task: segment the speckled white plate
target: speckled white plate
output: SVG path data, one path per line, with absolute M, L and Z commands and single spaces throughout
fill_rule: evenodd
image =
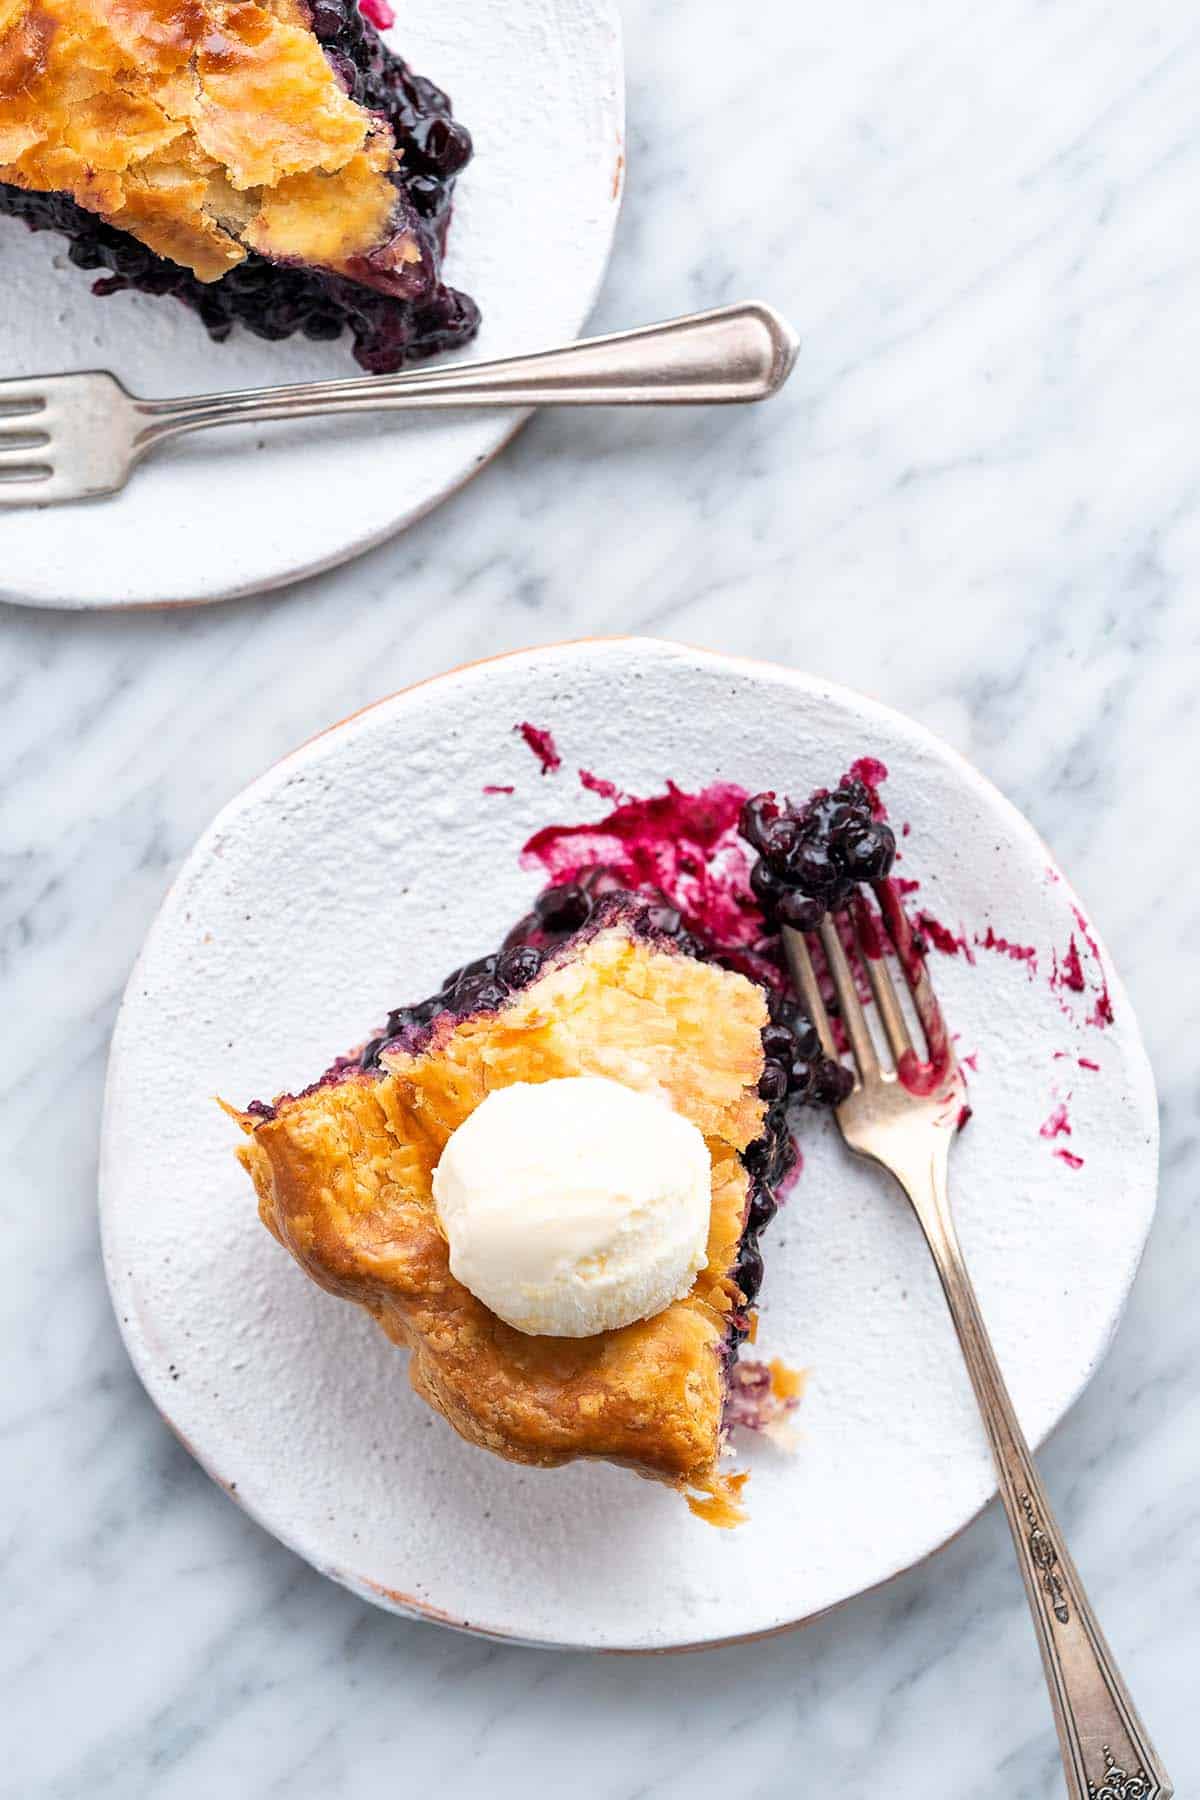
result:
M 869 700 L 799 673 L 643 639 L 544 648 L 454 672 L 382 702 L 295 752 L 229 805 L 197 846 L 168 896 L 131 979 L 113 1040 L 101 1165 L 103 1244 L 113 1298 L 132 1357 L 153 1399 L 210 1473 L 260 1522 L 326 1573 L 383 1606 L 501 1636 L 562 1646 L 653 1649 L 710 1643 L 794 1624 L 915 1563 L 967 1523 L 995 1488 L 987 1451 L 931 1265 L 903 1201 L 814 1118 L 804 1119 L 802 1179 L 769 1235 L 759 1346 L 811 1371 L 794 1455 L 747 1438 L 749 1523 L 723 1534 L 694 1519 L 676 1495 L 606 1465 L 542 1472 L 512 1467 L 462 1442 L 409 1392 L 403 1358 L 360 1311 L 317 1290 L 261 1227 L 216 1092 L 243 1102 L 303 1083 L 396 1004 L 430 990 L 449 967 L 492 948 L 539 886 L 517 863 L 522 842 L 542 824 L 599 817 L 606 805 L 576 781 L 580 764 L 639 794 L 724 779 L 805 793 L 866 752 L 885 761 L 893 821 L 910 824 L 901 871 L 922 881 L 917 901 L 972 943 L 975 960 L 938 955 L 935 976 L 970 1073 L 974 1115 L 953 1152 L 952 1184 L 966 1250 L 1026 1431 L 1039 1442 L 1077 1396 L 1106 1350 L 1137 1267 L 1155 1203 L 1156 1117 L 1153 1082 L 1128 1000 L 1103 951 L 1089 949 L 1074 895 L 1029 824 L 963 760 L 917 725 Z M 555 732 L 564 768 L 545 777 L 512 725 L 525 719 Z M 1075 937 L 1085 992 L 1051 984 Z M 993 936 L 1034 950 L 1038 967 L 973 941 Z M 1090 1023 L 1107 980 L 1114 1023 Z M 1072 1132 L 1041 1135 L 1062 1104 Z
M 225 429 L 188 439 L 150 460 L 118 497 L 78 506 L 4 515 L 0 597 L 38 605 L 99 607 L 211 601 L 278 586 L 340 563 L 414 521 L 468 480 L 511 436 L 528 414 L 505 411 L 377 417 Z M 593 305 L 608 259 L 622 188 L 624 161 L 623 65 L 616 0 L 398 0 L 398 22 L 387 38 L 416 69 L 447 89 L 475 140 L 476 156 L 458 182 L 446 279 L 474 295 L 484 313 L 481 333 L 463 357 L 498 357 L 550 346 L 577 336 Z M 63 241 L 0 218 L 0 281 L 5 289 L 0 376 L 109 367 L 135 392 L 167 396 L 356 374 L 347 339 L 329 346 L 294 340 L 270 345 L 240 330 L 226 345 L 213 345 L 196 318 L 173 301 L 129 294 L 98 300 L 90 294 L 90 276 L 68 265 Z

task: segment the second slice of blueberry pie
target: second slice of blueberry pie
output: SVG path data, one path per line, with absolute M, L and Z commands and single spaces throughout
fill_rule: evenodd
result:
M 103 272 L 94 290 L 102 295 L 126 288 L 173 295 L 195 309 L 213 336 L 221 339 L 239 322 L 264 337 L 335 338 L 349 326 L 359 362 L 378 373 L 470 338 L 479 324 L 474 302 L 444 285 L 440 272 L 454 180 L 472 153 L 469 135 L 452 117 L 447 97 L 390 53 L 352 0 L 15 0 L 0 9 L 0 211 L 70 238 L 72 263 Z

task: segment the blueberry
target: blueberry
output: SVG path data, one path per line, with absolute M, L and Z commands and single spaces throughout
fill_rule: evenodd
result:
M 763 1260 L 756 1241 L 752 1234 L 748 1233 L 743 1239 L 733 1271 L 733 1280 L 743 1295 L 745 1304 L 749 1305 L 756 1299 L 762 1284 L 764 1273 Z
M 837 1073 L 838 1095 L 839 1102 L 849 1097 L 855 1086 L 855 1079 L 852 1071 L 840 1064 L 836 1064 Z
M 310 10 L 310 19 L 312 32 L 323 44 L 340 37 L 347 23 L 345 6 L 334 0 L 313 0 Z
M 775 1102 L 784 1098 L 788 1091 L 788 1072 L 779 1062 L 768 1061 L 765 1065 L 758 1084 L 758 1092 L 761 1098 L 769 1102 Z
M 783 1119 L 768 1114 L 764 1134 L 749 1145 L 743 1153 L 743 1161 L 750 1174 L 765 1183 L 771 1184 L 780 1179 L 790 1165 L 790 1142 Z
M 544 927 L 551 932 L 567 933 L 577 930 L 587 922 L 591 912 L 591 900 L 579 885 L 572 883 L 548 888 L 535 903 L 535 908 Z
M 796 1165 L 798 1158 L 798 1148 L 790 1132 L 785 1127 L 780 1131 L 777 1162 L 777 1171 L 773 1180 L 776 1187 L 783 1181 Z
M 813 1087 L 814 1075 L 814 1067 L 811 1061 L 797 1056 L 791 1063 L 787 1071 L 788 1085 L 791 1092 L 801 1099 L 808 1097 Z
M 791 872 L 795 883 L 807 894 L 819 897 L 832 891 L 837 885 L 840 875 L 827 846 L 815 837 L 804 839 L 791 859 Z
M 780 921 L 800 931 L 810 931 L 816 929 L 825 913 L 825 907 L 819 899 L 802 894 L 795 890 L 789 890 L 780 897 L 777 909 Z
M 794 1034 L 799 1023 L 806 1018 L 794 997 L 789 993 L 773 990 L 768 997 L 768 1009 L 772 1023 L 779 1024 Z
M 424 112 L 447 114 L 451 112 L 451 102 L 449 96 L 432 82 L 423 77 L 417 76 L 409 78 L 409 86 L 414 105 Z
M 778 1203 L 769 1190 L 761 1185 L 755 1184 L 751 1190 L 747 1221 L 747 1231 L 757 1234 L 771 1222 L 778 1210 Z
M 832 1106 L 838 1104 L 847 1097 L 854 1085 L 854 1078 L 849 1068 L 834 1059 L 827 1059 L 816 1065 L 810 1096 L 815 1103 Z
M 530 984 L 540 973 L 543 961 L 540 951 L 528 945 L 520 945 L 507 950 L 496 961 L 496 974 L 509 988 L 520 989 Z
M 336 314 L 330 313 L 315 312 L 306 319 L 303 327 L 305 335 L 312 341 L 334 341 L 342 335 L 343 322 Z
M 888 874 L 895 858 L 895 836 L 887 825 L 880 823 L 852 827 L 842 834 L 835 847 L 835 854 L 848 875 L 857 881 L 881 880 Z
M 497 954 L 491 954 L 476 959 L 463 966 L 456 974 L 454 979 L 456 986 L 465 980 L 492 975 L 496 970 L 498 959 Z
M 773 870 L 782 875 L 787 875 L 791 870 L 794 859 L 803 841 L 801 826 L 794 818 L 785 816 L 766 823 L 761 832 L 763 856 Z
M 769 912 L 777 905 L 785 890 L 785 883 L 777 873 L 764 861 L 760 860 L 752 867 L 749 880 L 751 888 L 764 910 Z
M 768 824 L 779 816 L 779 808 L 773 794 L 762 793 L 747 800 L 742 807 L 739 819 L 739 833 L 760 853 L 764 848 L 764 833 Z
M 329 48 L 326 52 L 327 59 L 341 87 L 350 98 L 359 100 L 363 90 L 363 86 L 360 73 L 352 58 L 339 49 Z
M 458 122 L 442 114 L 435 114 L 418 121 L 410 137 L 413 160 L 421 172 L 435 175 L 444 180 L 452 179 L 472 157 L 472 142 L 469 132 Z
M 837 794 L 823 796 L 811 802 L 805 810 L 806 821 L 821 835 L 828 837 L 853 820 L 855 816 L 855 809 L 846 803 L 843 797 Z
M 755 1140 L 746 1147 L 742 1159 L 746 1167 L 752 1175 L 766 1181 L 769 1177 L 773 1146 L 769 1138 L 765 1136 Z
M 791 1030 L 785 1025 L 771 1023 L 761 1032 L 765 1059 L 786 1064 L 796 1052 L 796 1040 Z
M 477 1012 L 496 1011 L 505 1001 L 508 995 L 505 987 L 495 980 L 483 977 L 461 983 L 455 993 L 455 1010 L 464 1017 Z
M 134 239 L 122 244 L 114 250 L 111 261 L 115 272 L 129 280 L 134 281 L 144 274 L 150 266 L 154 254 Z
M 450 194 L 447 185 L 432 175 L 420 174 L 412 177 L 407 184 L 408 192 L 414 206 L 423 217 L 436 219 L 449 208 Z

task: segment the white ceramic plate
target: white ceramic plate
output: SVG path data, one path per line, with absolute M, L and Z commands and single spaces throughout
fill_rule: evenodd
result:
M 214 600 L 270 588 L 336 565 L 412 522 L 460 486 L 500 449 L 527 415 L 508 411 L 324 421 L 224 430 L 184 441 L 146 463 L 121 495 L 86 505 L 4 515 L 0 597 L 33 604 L 96 607 Z M 458 183 L 446 278 L 475 296 L 483 312 L 482 332 L 463 357 L 497 357 L 551 346 L 575 337 L 589 314 L 606 266 L 621 195 L 623 168 L 623 68 L 616 0 L 403 0 L 389 42 L 421 72 L 446 88 L 475 139 L 476 155 Z M 226 345 L 212 345 L 197 318 L 170 300 L 127 294 L 99 300 L 90 294 L 91 277 L 67 264 L 63 241 L 0 218 L 0 275 L 5 293 L 0 376 L 108 367 L 136 391 L 155 396 L 343 377 L 357 373 L 347 344 L 266 343 L 240 330 Z
M 922 880 L 919 900 L 951 928 L 1034 947 L 1039 969 L 994 950 L 936 959 L 935 977 L 971 1072 L 973 1117 L 955 1149 L 951 1176 L 966 1250 L 1026 1431 L 1040 1441 L 1080 1392 L 1107 1347 L 1138 1264 L 1155 1202 L 1156 1118 L 1152 1080 L 1130 1005 L 1104 954 L 1086 948 L 1070 889 L 1032 829 L 984 779 L 923 729 L 875 703 L 802 674 L 651 641 L 622 640 L 549 647 L 455 672 L 384 701 L 295 752 L 229 805 L 195 849 L 166 900 L 129 984 L 113 1042 L 101 1165 L 101 1205 L 108 1278 L 130 1352 L 150 1395 L 211 1474 L 261 1522 L 320 1569 L 382 1605 L 492 1634 L 563 1646 L 654 1649 L 713 1642 L 794 1624 L 901 1570 L 948 1540 L 994 1491 L 987 1451 L 932 1269 L 904 1203 L 811 1116 L 803 1122 L 804 1174 L 769 1235 L 759 1348 L 811 1370 L 795 1455 L 745 1439 L 750 1523 L 724 1534 L 696 1521 L 674 1494 L 602 1464 L 545 1472 L 514 1468 L 462 1442 L 409 1392 L 403 1359 L 361 1312 L 318 1291 L 261 1227 L 215 1092 L 243 1102 L 303 1083 L 398 1003 L 429 991 L 449 967 L 492 948 L 540 884 L 517 864 L 520 845 L 541 824 L 599 817 L 606 807 L 574 778 L 581 763 L 639 794 L 722 778 L 805 793 L 866 752 L 886 762 L 893 820 L 910 823 L 901 870 Z M 544 777 L 512 725 L 523 719 L 554 730 L 565 767 Z M 1050 985 L 1074 933 L 1088 991 Z M 1114 1024 L 1089 1024 L 1101 977 L 1109 982 Z M 1065 1100 L 1072 1134 L 1044 1138 L 1040 1129 Z M 514 785 L 513 796 L 482 794 L 485 783 Z

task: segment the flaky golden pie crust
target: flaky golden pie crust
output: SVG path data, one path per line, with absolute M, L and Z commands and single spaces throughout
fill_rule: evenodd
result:
M 250 1140 L 238 1151 L 256 1186 L 262 1220 L 316 1282 L 368 1309 L 392 1340 L 408 1349 L 412 1387 L 467 1439 L 515 1462 L 552 1467 L 581 1457 L 611 1460 L 681 1489 L 695 1510 L 719 1525 L 738 1522 L 741 1476 L 719 1470 L 725 1378 L 722 1354 L 730 1312 L 742 1299 L 731 1277 L 746 1213 L 749 1180 L 738 1154 L 761 1133 L 764 1107 L 757 1094 L 766 1008 L 762 990 L 738 975 L 639 940 L 617 927 L 600 933 L 494 1013 L 442 1026 L 423 1054 L 389 1053 L 383 1078 L 352 1077 L 279 1102 L 273 1119 L 236 1113 Z M 712 1158 L 712 1208 L 707 1260 L 688 1295 L 648 1321 L 583 1340 L 525 1336 L 499 1320 L 452 1277 L 432 1198 L 431 1174 L 450 1135 L 494 1087 L 580 1074 L 603 1075 L 660 1095 L 703 1132 Z
M 386 290 L 421 253 L 408 232 L 394 230 L 396 152 L 389 127 L 344 94 L 297 0 L 0 0 L 0 181 L 35 191 L 62 192 L 206 282 L 218 279 L 254 252 L 347 275 Z

